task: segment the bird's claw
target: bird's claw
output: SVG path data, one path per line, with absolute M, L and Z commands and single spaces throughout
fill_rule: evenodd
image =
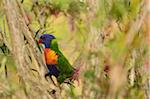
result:
M 48 74 L 47 72 L 44 76 L 47 81 L 48 81 L 47 78 L 47 76 L 50 76 L 49 72 Z
M 47 76 L 50 77 L 51 80 L 54 85 L 57 86 L 52 78 L 52 76 L 49 72 L 45 74 L 45 78 L 48 82 Z

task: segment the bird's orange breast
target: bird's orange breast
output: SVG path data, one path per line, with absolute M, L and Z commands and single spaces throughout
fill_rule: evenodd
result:
M 55 51 L 54 51 L 49 48 L 45 48 L 44 52 L 46 64 L 57 64 L 58 56 Z

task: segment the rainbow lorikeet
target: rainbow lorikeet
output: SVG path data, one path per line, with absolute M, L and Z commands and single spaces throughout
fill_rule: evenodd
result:
M 72 67 L 72 66 L 60 50 L 58 46 L 57 40 L 56 39 L 53 35 L 49 34 L 44 34 L 41 36 L 40 37 L 39 43 L 41 43 L 45 45 L 44 52 L 45 59 L 47 67 L 49 72 L 45 74 L 45 79 L 47 76 L 51 77 L 52 75 L 56 77 L 58 82 L 60 83 L 60 84 L 65 82 L 66 79 L 69 79 L 70 81 L 74 79 L 73 77 L 75 74 L 76 69 Z

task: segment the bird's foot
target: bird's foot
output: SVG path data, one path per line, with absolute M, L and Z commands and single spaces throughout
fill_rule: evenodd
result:
M 52 76 L 51 75 L 49 72 L 44 75 L 44 76 L 47 81 L 48 81 L 47 78 L 48 76 Z
M 57 86 L 57 85 L 54 81 L 51 74 L 49 72 L 45 74 L 45 79 L 48 81 L 47 77 L 49 77 L 54 85 Z

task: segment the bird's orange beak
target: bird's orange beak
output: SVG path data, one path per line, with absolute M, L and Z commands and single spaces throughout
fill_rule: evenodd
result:
M 41 44 L 42 44 L 42 39 L 39 39 L 38 43 Z

